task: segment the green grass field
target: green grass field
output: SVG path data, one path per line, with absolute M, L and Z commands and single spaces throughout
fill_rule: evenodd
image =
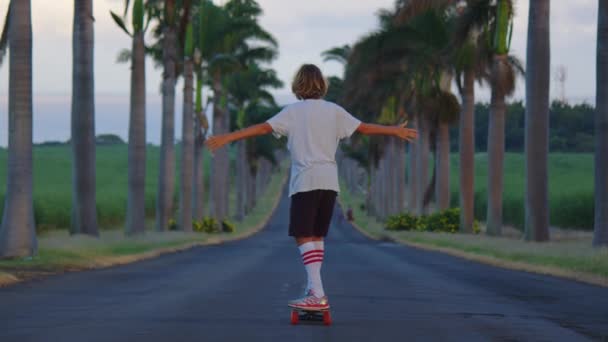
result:
M 549 200 L 551 225 L 566 228 L 593 229 L 594 190 L 594 163 L 592 154 L 573 154 L 555 153 L 549 155 Z M 504 222 L 521 229 L 524 224 L 525 165 L 525 158 L 523 154 L 517 153 L 507 153 L 505 157 L 504 171 L 505 169 L 504 183 L 503 208 Z M 478 153 L 475 158 L 475 215 L 481 221 L 485 220 L 487 207 L 486 203 L 487 175 L 487 153 Z M 453 154 L 451 161 L 451 178 L 452 206 L 459 206 L 459 158 L 458 154 Z
M 593 224 L 593 154 L 551 154 L 549 158 L 549 183 L 551 224 L 558 227 L 591 229 Z M 71 195 L 71 149 L 65 145 L 58 147 L 37 147 L 34 151 L 34 194 L 36 222 L 39 230 L 44 230 L 68 227 L 70 221 Z M 127 198 L 127 146 L 100 146 L 97 150 L 97 193 L 99 222 L 102 227 L 117 227 L 123 224 Z M 521 228 L 524 220 L 525 162 L 523 154 L 507 153 L 505 159 L 504 198 L 504 223 Z M 486 212 L 487 156 L 484 152 L 476 155 L 475 185 L 476 193 L 475 214 L 480 221 L 484 220 Z M 150 146 L 147 153 L 146 208 L 149 218 L 153 217 L 154 213 L 158 168 L 159 148 Z M 451 171 L 452 205 L 458 207 L 458 155 L 453 153 Z M 6 186 L 6 149 L 0 149 L 0 200 L 3 205 Z M 206 154 L 205 162 L 208 170 L 210 156 Z M 180 175 L 176 171 L 176 186 Z M 0 204 L 0 214 L 4 208 Z
M 52 229 L 69 227 L 72 195 L 71 172 L 71 148 L 67 146 L 57 147 L 35 147 L 34 152 L 34 207 L 37 229 L 41 231 Z M 97 212 L 100 226 L 106 228 L 116 227 L 122 224 L 124 220 L 127 200 L 127 145 L 121 146 L 98 146 L 96 155 L 97 165 Z M 159 147 L 149 146 L 147 150 L 146 189 L 146 211 L 149 218 L 154 216 L 159 157 Z M 6 149 L 0 149 L 0 213 L 3 211 L 4 198 L 6 189 L 7 153 Z M 205 164 L 207 171 L 209 166 L 209 154 L 205 153 Z M 179 183 L 179 174 L 176 170 L 176 188 Z M 179 150 L 176 150 L 176 158 L 179 159 Z M 204 172 L 207 181 L 208 172 Z M 174 201 L 177 202 L 177 193 Z

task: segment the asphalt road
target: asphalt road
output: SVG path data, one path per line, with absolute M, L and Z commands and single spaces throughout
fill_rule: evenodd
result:
M 291 326 L 286 302 L 302 293 L 305 276 L 295 244 L 287 237 L 288 201 L 285 196 L 268 226 L 260 233 L 249 239 L 217 246 L 203 247 L 121 267 L 61 275 L 0 289 L 0 341 L 348 341 L 561 341 L 608 340 L 608 289 L 549 277 L 494 268 L 440 254 L 369 240 L 344 223 L 334 222 L 327 244 L 323 272 L 325 287 L 330 299 L 334 324 L 329 327 L 318 324 Z

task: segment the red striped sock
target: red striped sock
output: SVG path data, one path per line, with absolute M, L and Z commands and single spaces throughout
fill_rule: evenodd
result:
M 307 290 L 310 288 L 317 297 L 321 297 L 325 296 L 320 273 L 325 251 L 316 247 L 318 246 L 313 242 L 309 242 L 299 246 L 303 263 L 306 269 L 308 281 L 307 284 Z
M 309 251 L 302 254 L 302 258 L 304 265 L 306 265 L 317 262 L 323 262 L 324 252 L 323 250 L 311 250 L 313 251 Z

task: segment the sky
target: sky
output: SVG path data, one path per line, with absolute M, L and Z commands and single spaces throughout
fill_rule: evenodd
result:
M 297 68 L 304 63 L 317 63 L 327 75 L 341 75 L 342 67 L 334 62 L 323 63 L 320 53 L 332 47 L 352 43 L 377 27 L 376 12 L 381 8 L 392 7 L 394 0 L 257 0 L 265 11 L 260 23 L 276 37 L 279 43 L 279 57 L 272 65 L 286 86 L 273 92 L 281 104 L 296 100 L 289 92 L 289 84 Z M 70 134 L 70 125 L 73 0 L 32 0 L 33 44 L 34 141 L 67 140 Z M 597 10 L 597 0 L 556 0 L 551 2 L 551 70 L 563 65 L 567 71 L 565 90 L 568 101 L 595 103 L 595 65 Z M 94 0 L 95 32 L 95 55 L 96 133 L 114 133 L 126 138 L 129 106 L 129 64 L 116 64 L 116 57 L 120 50 L 130 47 L 130 38 L 113 23 L 109 10 L 121 13 L 124 0 Z M 146 68 L 147 114 L 147 140 L 157 145 L 160 140 L 160 126 L 161 100 L 160 93 L 161 69 L 155 68 L 154 63 L 148 59 Z M 525 64 L 528 12 L 528 0 L 516 0 L 516 12 L 511 53 L 518 56 Z M 8 121 L 8 59 L 0 67 L 0 146 L 6 146 Z M 176 135 L 181 131 L 181 96 L 178 95 L 176 113 Z M 512 100 L 524 99 L 525 83 L 521 78 Z M 489 101 L 489 92 L 486 87 L 479 87 L 477 94 L 480 101 Z M 0 21 L 4 19 L 9 0 L 0 0 Z M 559 95 L 557 84 L 552 76 L 551 89 L 552 98 Z M 181 93 L 183 86 L 180 81 L 177 86 L 177 95 Z M 215 0 L 219 3 L 226 0 Z

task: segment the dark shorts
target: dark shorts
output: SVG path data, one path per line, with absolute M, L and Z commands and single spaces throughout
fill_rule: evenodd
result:
M 337 194 L 334 190 L 314 190 L 306 192 L 300 192 L 291 196 L 289 234 L 289 236 L 300 237 L 325 237 L 328 233 Z

